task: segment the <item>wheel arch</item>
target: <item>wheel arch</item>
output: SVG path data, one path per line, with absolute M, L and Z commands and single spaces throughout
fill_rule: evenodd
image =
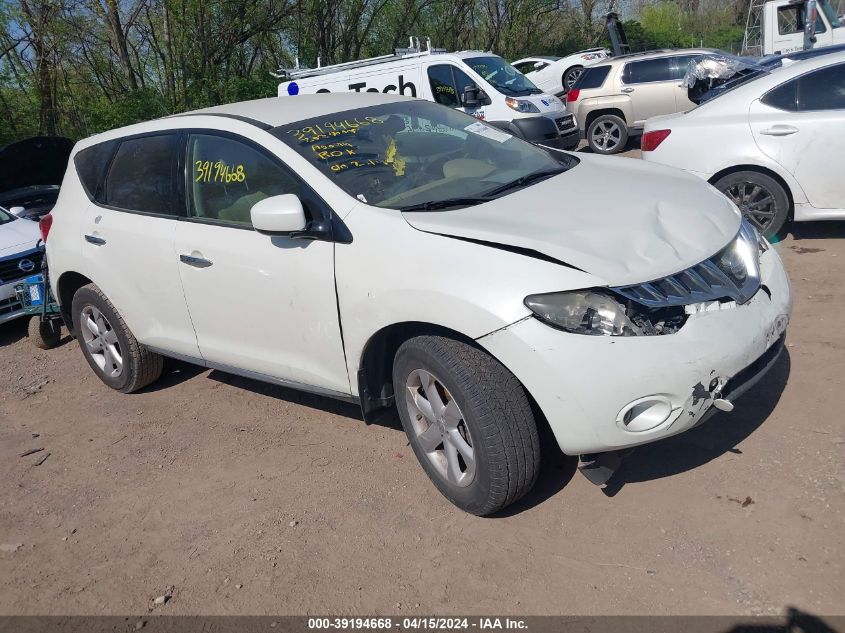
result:
M 376 420 L 383 411 L 394 406 L 394 393 L 392 381 L 393 361 L 398 350 L 403 342 L 416 336 L 429 335 L 441 336 L 459 341 L 476 348 L 490 356 L 512 373 L 510 368 L 487 349 L 468 336 L 448 327 L 432 323 L 416 321 L 408 321 L 388 325 L 375 332 L 366 343 L 361 354 L 357 375 L 360 405 L 365 422 L 370 423 Z M 528 399 L 539 430 L 546 439 L 555 437 L 543 410 L 524 383 L 516 376 Z M 557 439 L 552 443 L 557 445 Z
M 720 179 L 725 176 L 742 171 L 751 171 L 760 173 L 769 176 L 778 182 L 784 189 L 787 195 L 789 202 L 789 211 L 788 218 L 790 221 L 794 219 L 795 199 L 792 187 L 782 175 L 771 169 L 763 166 L 752 164 L 742 164 L 725 168 L 717 172 L 707 180 L 709 184 L 714 185 Z
M 82 287 L 93 282 L 84 275 L 75 271 L 67 271 L 62 273 L 57 282 L 56 287 L 58 296 L 57 297 L 60 306 L 62 318 L 71 335 L 74 335 L 74 328 L 71 311 L 71 304 L 75 293 Z
M 393 403 L 394 392 L 392 382 L 393 362 L 395 355 L 402 343 L 416 336 L 433 335 L 454 339 L 478 347 L 473 339 L 458 331 L 438 324 L 418 321 L 407 321 L 388 325 L 373 333 L 367 341 L 361 353 L 358 365 L 357 376 L 359 399 L 365 421 L 370 422 L 380 410 L 391 407 Z
M 586 131 L 595 119 L 604 115 L 613 115 L 622 119 L 627 128 L 629 124 L 625 115 L 624 111 L 618 108 L 598 108 L 600 109 L 593 110 L 588 113 L 585 119 L 585 123 L 584 130 Z

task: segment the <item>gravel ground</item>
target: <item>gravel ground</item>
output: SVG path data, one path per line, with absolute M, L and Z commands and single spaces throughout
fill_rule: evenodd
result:
M 777 246 L 791 275 L 796 303 L 786 352 L 767 379 L 743 398 L 732 414 L 719 414 L 697 430 L 636 450 L 604 493 L 575 472 L 575 461 L 547 448 L 537 490 L 502 516 L 484 519 L 463 514 L 446 502 L 425 478 L 392 415 L 381 425 L 365 426 L 356 407 L 170 361 L 163 380 L 140 394 L 125 396 L 109 390 L 89 370 L 74 340 L 46 353 L 34 348 L 21 321 L 0 326 L 0 614 L 275 614 L 294 613 L 489 614 L 782 614 L 789 605 L 816 615 L 845 614 L 843 559 L 845 531 L 845 425 L 843 418 L 845 367 L 845 222 L 799 226 Z

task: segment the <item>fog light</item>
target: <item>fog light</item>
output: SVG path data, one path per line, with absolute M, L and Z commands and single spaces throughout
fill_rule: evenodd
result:
M 634 401 L 625 406 L 619 413 L 617 417 L 617 425 L 624 430 L 631 432 L 642 432 L 651 430 L 672 420 L 676 417 L 680 407 L 674 407 L 667 397 L 659 395 L 652 395 Z

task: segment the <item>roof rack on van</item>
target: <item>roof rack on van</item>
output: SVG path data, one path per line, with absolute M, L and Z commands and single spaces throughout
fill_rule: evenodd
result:
M 419 37 L 410 36 L 409 48 L 396 48 L 393 54 L 384 55 L 360 60 L 323 66 L 319 57 L 317 59 L 317 68 L 301 68 L 297 57 L 295 67 L 291 69 L 279 68 L 277 72 L 270 74 L 274 77 L 285 80 L 290 80 L 328 74 L 344 70 L 368 66 L 399 59 L 443 53 L 448 52 L 443 48 L 433 48 L 431 44 L 431 38 L 425 37 L 425 50 L 421 46 Z

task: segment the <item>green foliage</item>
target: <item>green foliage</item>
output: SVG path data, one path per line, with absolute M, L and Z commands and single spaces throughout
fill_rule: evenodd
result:
M 603 15 L 610 0 L 580 0 L 576 3 L 562 3 L 558 0 L 276 0 L 4 0 L 0 8 L 0 144 L 50 130 L 74 138 L 137 122 L 201 107 L 275 95 L 278 82 L 270 73 L 280 67 L 292 67 L 297 56 L 303 65 L 325 64 L 384 54 L 408 44 L 408 35 L 431 36 L 434 45 L 452 50 L 471 49 L 491 50 L 510 59 L 529 54 L 562 55 L 606 42 Z M 637 16 L 624 24 L 633 49 L 699 45 L 727 48 L 742 38 L 742 28 L 736 24 L 735 5 L 689 11 L 689 5 L 703 0 L 684 0 L 685 11 L 674 1 L 662 0 L 643 6 Z

